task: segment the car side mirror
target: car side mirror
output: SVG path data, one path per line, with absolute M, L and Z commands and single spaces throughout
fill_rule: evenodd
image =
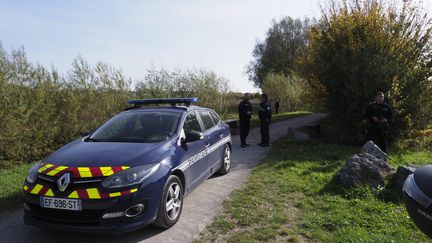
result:
M 88 131 L 81 132 L 81 137 L 84 137 L 89 135 L 93 132 L 90 130 L 86 130 Z
M 200 132 L 191 130 L 186 132 L 186 136 L 184 140 L 184 143 L 187 143 L 203 139 L 203 136 L 202 132 Z

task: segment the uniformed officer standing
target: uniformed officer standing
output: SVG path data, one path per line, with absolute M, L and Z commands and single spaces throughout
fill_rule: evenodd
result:
M 240 132 L 241 146 L 242 148 L 249 146 L 246 142 L 246 139 L 248 135 L 250 128 L 250 121 L 252 113 L 252 106 L 250 102 L 249 103 L 250 98 L 250 94 L 249 93 L 245 93 L 245 94 L 242 101 L 240 102 L 238 111 L 239 113 Z
M 389 123 L 392 119 L 392 109 L 388 103 L 384 102 L 384 96 L 383 92 L 378 92 L 375 97 L 375 101 L 367 106 L 365 115 L 368 122 L 368 129 L 367 134 L 368 136 L 368 140 L 372 140 L 383 152 L 387 153 L 387 135 L 389 128 Z
M 272 113 L 271 110 L 271 105 L 269 101 L 268 100 L 268 95 L 264 93 L 261 96 L 261 100 L 262 102 L 260 103 L 258 116 L 259 116 L 261 123 L 260 129 L 261 133 L 261 141 L 262 142 L 257 145 L 264 147 L 268 147 L 270 139 L 269 134 L 269 127 L 271 120 Z
M 275 102 L 275 106 L 274 104 L 275 108 L 275 113 L 278 114 L 279 109 L 280 105 L 279 100 L 278 98 Z

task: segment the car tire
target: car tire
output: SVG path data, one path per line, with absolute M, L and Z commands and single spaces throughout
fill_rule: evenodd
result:
M 169 228 L 177 222 L 180 217 L 182 211 L 183 203 L 183 198 L 184 192 L 183 185 L 181 181 L 178 177 L 174 175 L 170 175 L 165 185 L 163 191 L 163 195 L 159 207 L 157 217 L 153 225 L 157 227 L 165 228 Z
M 224 147 L 224 152 L 223 152 L 221 160 L 221 164 L 220 168 L 217 172 L 218 174 L 223 175 L 227 174 L 230 171 L 231 167 L 231 150 L 229 145 L 227 143 Z

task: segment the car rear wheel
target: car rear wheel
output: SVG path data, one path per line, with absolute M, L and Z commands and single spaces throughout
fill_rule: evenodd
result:
M 226 144 L 224 150 L 224 152 L 222 156 L 221 162 L 221 166 L 217 173 L 223 175 L 227 174 L 230 170 L 231 166 L 231 152 L 230 148 L 228 144 Z
M 154 223 L 155 226 L 164 228 L 168 228 L 172 226 L 177 222 L 180 217 L 182 209 L 183 203 L 183 186 L 181 181 L 176 175 L 170 175 L 164 187 L 163 196 L 159 206 L 158 213 L 157 217 Z

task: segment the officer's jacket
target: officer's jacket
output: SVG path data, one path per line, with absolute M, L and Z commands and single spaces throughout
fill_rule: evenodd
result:
M 389 104 L 384 102 L 385 103 L 379 104 L 375 102 L 374 102 L 370 104 L 369 104 L 366 110 L 365 116 L 368 121 L 368 123 L 369 127 L 373 128 L 377 128 L 383 126 L 385 127 L 383 128 L 388 128 L 388 123 L 391 122 L 393 114 L 391 113 L 393 113 L 392 109 Z M 372 117 L 374 116 L 379 119 L 386 118 L 388 122 L 386 124 L 374 122 Z
M 240 102 L 238 110 L 239 114 L 239 118 L 242 119 L 250 119 L 251 117 L 252 116 L 247 114 L 248 111 L 252 113 L 252 107 L 251 103 L 247 100 L 244 100 Z
M 259 106 L 259 110 L 258 115 L 260 119 L 270 119 L 272 115 L 271 109 L 271 105 L 270 102 L 266 101 L 262 101 Z

